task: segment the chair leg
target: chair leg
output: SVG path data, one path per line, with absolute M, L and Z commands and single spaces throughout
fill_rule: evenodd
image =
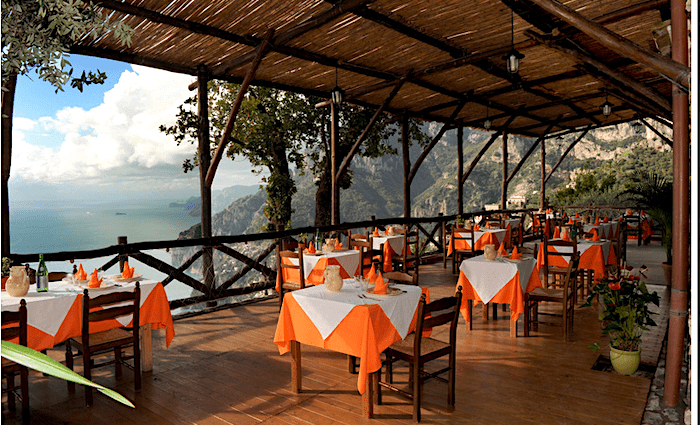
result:
M 92 364 L 89 353 L 85 350 L 83 350 L 83 357 L 84 377 L 89 380 L 91 380 L 91 368 Z M 86 406 L 93 406 L 92 388 L 93 387 L 85 385 L 85 390 Z
M 13 391 L 9 391 L 8 394 L 8 400 L 7 402 L 9 411 L 16 411 L 15 395 Z M 6 376 L 7 387 L 10 388 L 14 387 L 15 378 L 15 374 L 13 373 L 8 373 Z
M 455 356 L 456 358 L 454 347 L 450 356 L 449 361 L 450 369 L 448 373 L 448 406 L 455 406 L 455 373 L 456 375 Z
M 524 303 L 525 310 L 524 315 L 524 317 L 523 332 L 525 337 L 529 337 L 530 319 L 530 304 L 526 293 Z
M 66 365 L 71 371 L 74 368 L 73 359 L 72 349 L 69 341 L 66 341 L 66 351 L 65 355 L 66 359 Z M 68 392 L 70 393 L 74 393 L 75 391 L 75 383 L 68 381 L 67 380 Z
M 388 384 L 393 384 L 393 358 L 387 355 L 386 360 L 386 366 L 385 379 Z
M 115 375 L 118 379 L 122 377 L 122 367 L 121 350 L 119 347 L 115 347 L 114 349 L 115 363 Z
M 417 364 L 412 364 L 412 375 L 413 403 L 413 418 L 415 422 L 420 422 L 421 418 L 421 412 L 420 408 L 421 402 L 421 382 L 420 375 L 421 367 Z
M 356 368 L 356 357 L 351 355 L 347 355 L 348 367 L 348 373 L 355 374 L 357 373 Z
M 22 367 L 20 371 L 21 392 L 22 402 L 22 420 L 24 424 L 29 423 L 29 404 L 28 381 L 28 370 L 26 367 Z
M 371 381 L 374 389 L 375 401 L 376 405 L 381 405 L 382 403 L 381 385 L 379 385 L 379 383 L 381 375 L 381 369 L 376 372 L 372 373 Z

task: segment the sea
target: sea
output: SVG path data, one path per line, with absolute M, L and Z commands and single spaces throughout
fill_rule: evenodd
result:
M 99 202 L 42 202 L 10 203 L 10 231 L 12 252 L 20 254 L 86 250 L 102 248 L 117 244 L 118 236 L 126 236 L 128 242 L 159 241 L 177 239 L 179 233 L 189 228 L 200 221 L 199 216 L 195 217 L 189 215 L 190 211 L 182 207 L 170 207 L 170 202 L 182 202 L 182 200 L 159 200 L 146 199 L 138 200 Z M 169 300 L 191 297 L 192 289 L 179 281 L 172 281 L 165 288 Z M 166 275 L 133 259 L 129 264 L 146 279 L 163 280 Z M 102 257 L 94 259 L 76 259 L 76 265 L 82 263 L 88 274 L 108 261 L 112 257 Z M 47 262 L 48 271 L 71 271 L 73 265 L 67 261 L 61 262 Z M 164 249 L 143 251 L 171 265 L 171 254 Z M 118 264 L 104 271 L 107 276 L 119 273 Z M 202 277 L 195 274 L 189 274 L 198 280 Z M 38 264 L 30 264 L 34 269 Z

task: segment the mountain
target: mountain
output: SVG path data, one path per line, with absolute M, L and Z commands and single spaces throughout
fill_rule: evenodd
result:
M 403 216 L 403 162 L 400 155 L 372 159 L 355 157 L 352 163 L 353 183 L 349 189 L 340 191 L 341 222 L 365 221 L 373 215 L 379 218 Z M 586 169 L 593 169 L 614 160 L 630 163 L 644 163 L 645 152 L 671 150 L 650 131 L 642 135 L 637 135 L 630 125 L 621 125 L 592 131 L 576 145 L 559 166 L 547 183 L 547 193 L 552 193 L 557 186 L 571 182 L 577 174 Z M 457 178 L 456 131 L 449 131 L 438 142 L 424 161 L 411 185 L 412 215 L 430 217 L 442 212 L 446 215 L 457 214 Z M 465 182 L 464 189 L 464 211 L 482 210 L 486 204 L 500 203 L 502 178 L 502 143 L 499 138 L 484 155 Z M 265 192 L 261 190 L 256 193 L 240 198 L 212 217 L 213 235 L 257 233 L 267 221 L 261 211 L 265 201 Z M 529 205 L 539 205 L 541 155 L 538 147 L 510 182 L 508 189 L 508 196 L 522 195 L 527 197 Z M 293 212 L 292 228 L 311 226 L 314 221 L 316 187 L 310 174 L 301 175 L 298 170 L 294 176 L 298 191 L 292 202 Z M 564 152 L 580 134 L 571 134 L 546 140 L 546 170 L 548 174 Z M 464 170 L 466 170 L 491 134 L 477 130 L 464 129 Z M 512 171 L 536 140 L 512 135 L 508 139 L 508 173 Z M 215 268 L 220 282 L 237 271 L 242 265 L 216 253 Z M 173 250 L 173 264 L 178 265 L 193 253 L 194 249 Z M 233 248 L 252 256 L 259 247 L 251 243 Z M 198 225 L 180 234 L 180 238 L 199 237 Z M 418 145 L 410 148 L 411 164 L 415 163 L 422 150 Z M 436 134 L 439 128 L 438 124 L 427 124 L 425 130 L 429 134 Z M 400 149 L 397 139 L 389 141 Z M 658 129 L 668 134 L 671 130 L 664 128 Z
M 259 186 L 255 185 L 251 186 L 234 185 L 218 190 L 212 192 L 212 212 L 214 214 L 223 210 L 236 200 L 246 195 L 253 194 L 261 190 Z M 193 217 L 197 217 L 201 216 L 201 197 L 190 197 L 188 200 L 181 203 L 177 202 L 172 202 L 169 206 L 173 208 L 183 208 L 189 211 L 189 215 Z

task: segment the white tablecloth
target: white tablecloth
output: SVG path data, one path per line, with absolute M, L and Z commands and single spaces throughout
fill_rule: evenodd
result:
M 525 257 L 520 261 L 511 261 L 504 259 L 497 259 L 493 261 L 486 260 L 485 256 L 482 255 L 464 260 L 460 265 L 460 270 L 469 281 L 481 300 L 487 303 L 510 281 L 514 278 L 517 272 L 520 272 L 520 281 L 523 292 L 527 288 L 530 277 L 536 265 L 536 260 L 532 257 Z
M 324 253 L 319 255 L 315 254 L 304 254 L 303 258 L 304 262 L 304 271 L 305 279 L 307 279 L 318 262 L 323 258 L 335 258 L 343 269 L 347 272 L 349 276 L 355 276 L 359 269 L 360 253 L 356 250 L 352 250 L 346 249 L 341 251 L 336 251 L 328 253 Z M 288 258 L 293 264 L 297 265 L 299 261 L 295 258 Z
M 386 236 L 372 236 L 373 245 L 372 249 L 376 249 L 377 250 L 381 249 L 381 245 L 388 242 L 391 247 L 396 255 L 402 255 L 404 246 L 404 235 Z

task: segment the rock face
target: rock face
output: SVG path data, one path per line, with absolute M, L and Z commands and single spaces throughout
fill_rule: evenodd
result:
M 372 159 L 357 157 L 352 161 L 353 183 L 349 190 L 341 190 L 341 222 L 365 221 L 372 215 L 381 218 L 403 216 L 403 158 L 399 155 Z M 425 159 L 410 186 L 412 216 L 435 216 L 441 212 L 447 215 L 457 213 L 457 177 L 456 131 L 448 131 Z M 628 124 L 591 131 L 573 149 L 548 182 L 548 188 L 553 188 L 563 181 L 569 181 L 585 165 L 594 168 L 639 146 L 649 147 L 659 150 L 669 149 L 656 135 L 645 127 L 646 133 L 637 135 Z M 473 170 L 464 184 L 464 211 L 481 210 L 485 205 L 500 202 L 502 171 L 502 144 L 499 138 Z M 262 213 L 266 195 L 261 191 L 238 199 L 213 217 L 213 235 L 258 233 L 266 221 Z M 314 221 L 316 188 L 311 175 L 294 175 L 298 191 L 292 203 L 293 210 L 292 227 L 297 228 L 312 225 Z M 510 182 L 508 194 L 525 196 L 537 201 L 541 175 L 539 148 L 537 148 Z M 464 129 L 464 170 L 466 171 L 490 134 L 477 130 Z M 547 173 L 579 134 L 568 134 L 561 139 L 547 139 L 545 144 Z M 511 135 L 508 140 L 508 168 L 510 173 L 536 140 Z M 220 283 L 238 270 L 242 264 L 216 253 L 215 260 L 217 279 Z M 190 256 L 194 249 L 177 249 L 173 255 L 174 264 L 180 264 Z M 242 247 L 233 247 L 252 256 L 265 245 L 252 243 Z M 198 224 L 180 234 L 180 238 L 199 237 L 200 229 Z M 411 167 L 423 151 L 418 145 L 410 148 Z M 441 126 L 433 123 L 426 125 L 428 134 L 436 134 Z M 391 140 L 392 144 L 401 152 L 399 140 Z M 197 272 L 200 266 L 198 261 L 191 271 Z M 660 131 L 670 134 L 670 130 L 660 127 Z

